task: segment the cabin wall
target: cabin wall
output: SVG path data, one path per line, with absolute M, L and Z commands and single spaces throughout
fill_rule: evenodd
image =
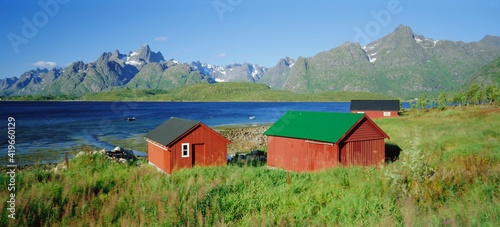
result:
M 163 147 L 159 147 L 163 145 L 156 144 L 156 146 L 153 142 L 149 141 L 148 142 L 148 158 L 149 162 L 153 164 L 158 168 L 165 172 L 169 173 L 170 174 L 172 172 L 170 158 L 170 152 L 167 151 L 167 148 Z
M 340 144 L 340 158 L 342 165 L 348 166 L 352 165 L 369 166 L 376 166 L 384 163 L 385 157 L 385 144 L 384 142 L 385 136 L 373 122 L 365 118 L 354 127 L 345 137 Z
M 171 148 L 173 170 L 177 169 L 190 168 L 194 165 L 202 166 L 221 165 L 227 165 L 227 140 L 223 137 L 204 125 L 200 125 L 188 134 L 183 136 L 182 138 L 174 143 Z M 189 157 L 182 157 L 182 143 L 189 143 Z
M 376 126 L 374 122 L 371 121 L 366 118 L 364 118 L 351 129 L 345 136 L 343 140 L 344 142 L 357 141 L 364 140 L 383 139 L 385 138 L 385 134 Z
M 314 171 L 334 167 L 338 165 L 338 149 L 335 144 L 310 141 L 299 139 L 289 138 L 274 136 L 268 136 L 267 166 L 289 170 L 297 172 Z
M 364 113 L 369 117 L 373 119 L 373 118 L 377 119 L 376 118 L 396 117 L 398 117 L 398 111 L 375 111 L 357 110 L 353 110 L 350 112 L 355 113 Z M 384 112 L 388 112 L 390 116 L 384 116 Z
M 340 143 L 340 156 L 341 164 L 345 166 L 378 166 L 384 164 L 385 156 L 385 146 L 384 139 L 376 139 L 374 140 L 354 141 L 348 142 L 344 142 Z

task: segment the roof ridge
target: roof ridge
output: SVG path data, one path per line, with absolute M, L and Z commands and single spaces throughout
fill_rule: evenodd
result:
M 169 144 L 187 131 L 188 131 L 195 126 L 202 122 L 198 121 L 174 117 L 171 117 L 166 121 L 162 123 L 154 129 L 145 135 L 146 138 L 153 140 L 164 145 L 168 145 Z
M 173 116 L 168 119 L 177 119 L 187 121 L 201 122 L 201 121 L 189 119 L 181 118 Z
M 327 142 L 336 143 L 341 136 L 345 134 L 348 130 L 362 118 L 366 116 L 363 114 L 352 113 L 332 112 L 304 111 L 295 111 L 291 110 L 286 113 L 267 130 L 263 133 L 266 135 L 288 137 L 295 138 L 308 139 Z

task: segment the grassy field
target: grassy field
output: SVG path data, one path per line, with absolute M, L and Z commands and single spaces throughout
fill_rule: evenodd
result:
M 100 155 L 81 156 L 69 161 L 69 168 L 56 173 L 44 170 L 42 165 L 16 174 L 16 220 L 8 218 L 8 203 L 2 202 L 0 206 L 0 226 L 89 226 L 93 225 L 106 226 L 152 225 L 165 226 L 292 226 L 496 226 L 500 225 L 500 106 L 482 106 L 449 108 L 443 111 L 434 110 L 405 112 L 403 117 L 375 121 L 392 137 L 389 143 L 402 149 L 399 159 L 380 168 L 342 167 L 314 173 L 291 173 L 262 166 L 232 165 L 221 167 L 197 168 L 179 171 L 170 176 L 158 172 L 144 161 L 128 165 L 115 163 Z M 7 189 L 10 178 L 3 173 L 0 177 L 0 201 L 6 201 L 10 198 Z

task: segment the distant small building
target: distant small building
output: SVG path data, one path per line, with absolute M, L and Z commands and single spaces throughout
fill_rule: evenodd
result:
M 153 130 L 148 133 L 145 137 L 148 143 L 148 155 L 149 163 L 163 171 L 170 174 L 175 170 L 186 168 L 190 168 L 196 165 L 200 166 L 223 165 L 227 165 L 227 146 L 230 141 L 201 122 L 172 117 L 168 120 Z
M 268 145 L 267 156 L 267 166 L 274 167 L 298 172 L 311 171 L 316 171 L 334 167 L 340 165 L 348 166 L 352 165 L 367 166 L 375 166 L 383 164 L 385 159 L 385 146 L 384 139 L 390 137 L 381 129 L 368 117 L 364 114 L 297 111 L 289 111 L 263 133 L 267 136 Z
M 351 113 L 365 113 L 368 117 L 373 118 L 396 117 L 398 116 L 398 112 L 400 108 L 400 104 L 399 100 L 351 100 L 350 109 Z

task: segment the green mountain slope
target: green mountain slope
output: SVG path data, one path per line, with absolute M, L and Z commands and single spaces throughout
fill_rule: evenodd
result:
M 484 87 L 488 85 L 495 84 L 500 86 L 500 58 L 497 58 L 497 59 L 493 61 L 487 65 L 482 67 L 471 79 L 467 84 L 472 84 L 477 83 Z
M 125 88 L 121 88 L 110 91 L 88 94 L 84 95 L 81 99 L 87 101 L 95 100 L 104 101 L 102 100 L 111 101 L 117 100 L 126 101 L 349 101 L 352 99 L 393 99 L 391 97 L 381 94 L 362 92 L 326 92 L 311 94 L 300 94 L 282 90 L 276 90 L 272 89 L 266 85 L 249 82 L 226 82 L 228 83 L 204 84 L 196 84 L 179 87 L 170 91 L 160 90 L 149 90 Z
M 479 42 L 470 43 L 434 40 L 414 33 L 411 28 L 401 25 L 388 35 L 365 46 L 347 42 L 338 47 L 307 58 L 299 58 L 295 64 L 287 71 L 270 69 L 268 73 L 262 78 L 261 82 L 281 89 L 302 93 L 312 93 L 326 91 L 367 91 L 381 93 L 401 97 L 413 97 L 423 92 L 436 93 L 440 91 L 451 91 L 455 90 L 465 83 L 483 66 L 500 56 L 500 37 L 487 36 Z M 279 62 L 276 68 L 283 63 Z
M 170 90 L 181 86 L 200 83 L 208 83 L 208 79 L 197 71 L 193 70 L 189 65 L 185 64 L 179 64 L 169 61 L 170 62 L 159 64 L 161 63 L 150 63 L 145 66 L 126 86 L 126 87 L 134 89 L 155 89 Z
M 484 66 L 500 57 L 500 37 L 487 35 L 478 42 L 465 43 L 460 41 L 435 40 L 416 34 L 408 27 L 400 25 L 391 33 L 364 46 L 357 43 L 346 42 L 338 47 L 318 53 L 311 57 L 299 57 L 295 60 L 288 57 L 279 60 L 275 67 L 269 68 L 247 63 L 227 65 L 223 67 L 199 62 L 188 64 L 173 60 L 165 61 L 161 52 L 152 52 L 147 44 L 134 51 L 124 55 L 117 51 L 103 53 L 96 61 L 86 63 L 78 61 L 65 68 L 43 69 L 30 70 L 19 77 L 0 79 L 0 96 L 80 96 L 86 94 L 126 88 L 144 90 L 171 90 L 188 85 L 231 81 L 254 82 L 267 85 L 274 90 L 283 90 L 295 93 L 308 94 L 327 92 L 369 92 L 385 94 L 389 96 L 404 98 L 418 97 L 423 91 L 433 96 L 442 91 L 455 92 L 473 81 L 488 84 L 498 80 L 494 73 L 489 76 L 484 76 L 494 69 L 486 69 L 479 73 L 477 72 Z M 257 99 L 269 100 L 274 98 L 253 97 Z

